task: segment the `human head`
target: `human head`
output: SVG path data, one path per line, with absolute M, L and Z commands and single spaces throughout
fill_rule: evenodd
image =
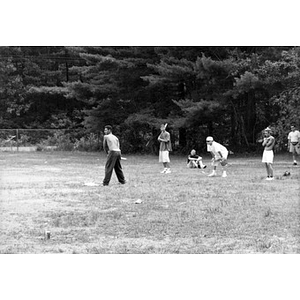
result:
M 161 131 L 165 131 L 166 127 L 165 129 L 165 124 L 161 124 L 160 129 Z
M 271 132 L 271 128 L 267 127 L 264 131 L 264 135 L 266 136 L 270 136 Z
M 192 149 L 191 151 L 191 155 L 195 155 L 196 154 L 196 150 Z
M 291 130 L 294 131 L 295 131 L 295 126 L 293 125 L 291 125 Z
M 106 135 L 112 132 L 112 126 L 110 125 L 106 125 L 104 128 L 104 134 Z
M 210 145 L 212 145 L 213 141 L 214 141 L 213 138 L 214 137 L 208 136 L 206 139 L 206 143 Z

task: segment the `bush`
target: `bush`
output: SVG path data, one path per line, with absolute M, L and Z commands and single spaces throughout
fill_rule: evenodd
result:
M 90 133 L 89 135 L 79 138 L 81 139 L 76 139 L 75 144 L 74 142 L 73 148 L 74 150 L 83 151 L 97 151 L 101 149 L 102 147 L 102 142 L 100 142 L 99 137 L 93 133 Z

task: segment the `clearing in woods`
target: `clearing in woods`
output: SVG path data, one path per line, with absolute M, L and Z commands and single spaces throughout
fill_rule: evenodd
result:
M 299 253 L 299 188 L 300 170 L 299 166 L 292 166 L 291 158 L 286 155 L 275 155 L 275 181 L 265 181 L 266 172 L 260 157 L 240 158 L 229 156 L 228 178 L 217 177 L 212 178 L 206 176 L 211 170 L 209 157 L 204 157 L 203 162 L 208 165 L 204 175 L 200 169 L 186 169 L 186 157 L 171 156 L 171 174 L 159 174 L 162 169 L 157 156 L 128 156 L 122 163 L 127 184 L 119 186 L 114 173 L 109 187 L 97 186 L 103 181 L 105 158 L 104 154 L 94 153 L 42 152 L 16 153 L 0 152 L 1 206 L 1 236 L 0 253 L 106 253 L 203 253 L 207 254 L 224 253 Z M 50 231 L 50 239 L 45 239 L 44 233 L 46 229 Z M 291 176 L 282 176 L 287 171 L 291 172 Z

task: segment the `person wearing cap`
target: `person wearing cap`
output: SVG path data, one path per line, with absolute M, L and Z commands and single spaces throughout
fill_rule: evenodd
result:
M 103 186 L 108 186 L 112 175 L 113 170 L 115 170 L 116 175 L 120 184 L 124 184 L 126 183 L 122 169 L 121 162 L 121 152 L 120 147 L 119 140 L 116 136 L 112 134 L 112 126 L 108 125 L 106 125 L 104 129 L 104 133 L 103 148 L 107 155 L 107 159 L 105 167 L 105 177 L 103 181 Z
M 164 173 L 167 173 L 165 174 L 171 173 L 170 167 L 170 163 L 169 152 L 172 151 L 171 141 L 170 137 L 170 133 L 166 131 L 166 125 L 162 124 L 160 128 L 161 132 L 158 138 L 159 143 L 160 141 L 159 156 L 159 162 L 162 162 L 164 167 L 165 168 L 161 171 L 162 175 Z
M 291 154 L 292 152 L 293 160 L 293 164 L 297 166 L 296 155 L 300 155 L 300 132 L 297 130 L 296 129 L 294 125 L 291 125 L 291 130 L 288 135 L 288 149 Z
M 227 177 L 227 173 L 226 172 L 225 167 L 227 164 L 228 151 L 226 147 L 214 141 L 213 137 L 209 136 L 206 139 L 207 147 L 207 151 L 211 153 L 212 157 L 212 163 L 213 169 L 212 173 L 207 176 L 212 177 L 216 176 L 216 170 L 218 165 L 221 164 L 222 170 L 222 177 Z
M 264 148 L 262 159 L 262 162 L 265 163 L 266 168 L 267 172 L 267 176 L 266 180 L 274 180 L 273 173 L 274 173 L 273 168 L 274 153 L 273 150 L 275 143 L 275 139 L 271 134 L 271 130 L 268 126 L 264 131 L 264 136 L 263 140 L 262 145 Z

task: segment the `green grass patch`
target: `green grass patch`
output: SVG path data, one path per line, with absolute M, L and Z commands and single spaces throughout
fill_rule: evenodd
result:
M 207 176 L 211 169 L 208 156 L 203 158 L 208 167 L 204 174 L 199 170 L 185 168 L 186 157 L 171 156 L 171 174 L 160 174 L 162 167 L 156 156 L 128 156 L 128 160 L 122 162 L 127 185 L 119 185 L 114 174 L 109 187 L 95 186 L 85 186 L 86 181 L 101 184 L 104 176 L 105 157 L 102 153 L 31 152 L 27 153 L 0 153 L 1 203 L 1 215 L 2 225 L 0 253 L 161 253 L 299 253 L 299 191 L 300 167 L 292 166 L 290 157 L 276 154 L 274 167 L 276 180 L 272 181 L 265 181 L 266 172 L 260 157 L 251 157 L 245 158 L 229 157 L 228 178 L 222 178 L 219 169 L 219 176 L 212 178 Z M 51 238 L 46 240 L 44 232 L 47 227 L 51 233 Z M 289 171 L 292 175 L 283 177 L 284 171 Z M 135 204 L 138 199 L 141 203 Z

